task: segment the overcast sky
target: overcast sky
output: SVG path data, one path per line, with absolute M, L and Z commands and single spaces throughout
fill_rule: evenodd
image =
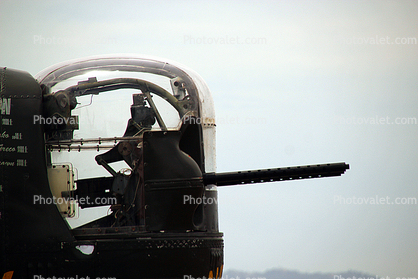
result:
M 391 204 L 409 198 L 418 199 L 418 108 L 418 1 L 273 1 L 207 2 L 195 1 L 32 1 L 0 0 L 0 65 L 27 71 L 33 75 L 47 67 L 65 60 L 99 54 L 132 53 L 157 56 L 180 62 L 198 72 L 206 81 L 213 95 L 217 117 L 217 172 L 344 161 L 350 164 L 350 170 L 341 177 L 219 188 L 220 229 L 225 233 L 225 268 L 258 271 L 279 267 L 307 272 L 339 272 L 351 269 L 392 278 L 405 276 L 418 277 L 418 204 Z M 383 197 L 386 204 L 369 204 Z

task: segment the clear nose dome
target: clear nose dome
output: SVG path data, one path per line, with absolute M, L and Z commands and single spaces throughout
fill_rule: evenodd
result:
M 115 57 L 106 57 L 102 56 L 70 61 L 55 65 L 40 72 L 36 77 L 43 90 L 45 119 L 35 119 L 40 122 L 57 119 L 62 123 L 46 123 L 45 134 L 50 165 L 69 168 L 79 188 L 79 180 L 94 178 L 109 177 L 109 172 L 115 177 L 122 173 L 127 177 L 139 169 L 131 160 L 111 160 L 104 163 L 98 159 L 117 152 L 123 156 L 143 150 L 144 138 L 149 135 L 181 133 L 183 135 L 179 145 L 180 150 L 195 161 L 199 169 L 196 173 L 215 172 L 215 117 L 212 97 L 206 84 L 198 74 L 178 64 L 154 58 L 132 57 L 121 56 Z M 79 213 L 71 209 L 72 214 L 67 214 L 70 227 L 76 227 L 106 215 L 110 212 L 107 205 L 100 207 L 79 209 Z M 162 172 L 170 173 L 159 165 Z M 200 128 L 191 131 L 191 126 Z M 138 142 L 135 146 L 127 143 Z M 57 196 L 62 192 L 58 191 Z
M 71 117 L 66 120 L 73 124 L 74 129 L 71 136 L 67 134 L 50 134 L 47 141 L 55 143 L 55 150 L 68 147 L 68 151 L 75 149 L 95 149 L 100 139 L 100 148 L 106 148 L 105 140 L 110 139 L 117 139 L 124 136 L 138 136 L 145 130 L 179 130 L 185 121 L 192 121 L 202 125 L 205 172 L 215 172 L 215 117 L 212 97 L 206 84 L 200 76 L 191 70 L 174 62 L 169 62 L 154 58 L 132 57 L 121 56 L 117 57 L 101 56 L 66 62 L 55 65 L 40 72 L 36 77 L 39 83 L 45 87 L 49 94 L 59 94 L 64 91 L 71 95 Z M 112 141 L 106 144 L 111 147 Z M 78 174 L 84 177 L 83 173 Z

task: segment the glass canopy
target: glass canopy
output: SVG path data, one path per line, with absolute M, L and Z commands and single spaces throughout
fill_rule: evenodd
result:
M 108 172 L 96 163 L 95 159 L 97 155 L 113 148 L 118 141 L 140 137 L 144 131 L 179 131 L 184 123 L 193 121 L 201 125 L 204 163 L 202 171 L 207 173 L 216 171 L 215 158 L 215 117 L 212 96 L 206 84 L 198 74 L 177 63 L 163 60 L 158 58 L 126 56 L 125 55 L 92 57 L 64 62 L 50 67 L 37 74 L 36 78 L 44 91 L 44 100 L 53 95 L 59 107 L 61 93 L 71 105 L 70 118 L 63 119 L 73 124 L 69 134 L 46 134 L 46 142 L 50 152 L 52 165 L 68 164 L 75 174 L 75 180 L 108 176 Z M 91 214 L 80 214 L 79 220 L 68 220 L 71 227 L 76 227 L 105 214 L 108 207 L 84 209 Z M 130 167 L 122 161 L 111 163 L 113 170 L 122 173 L 130 172 Z

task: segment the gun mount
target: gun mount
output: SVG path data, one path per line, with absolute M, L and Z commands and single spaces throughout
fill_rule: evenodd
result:
M 190 181 L 198 181 L 206 186 L 212 185 L 221 186 L 228 186 L 269 182 L 308 179 L 326 177 L 341 176 L 345 171 L 349 169 L 349 165 L 345 163 L 330 163 L 328 164 L 322 164 L 299 166 L 288 167 L 268 169 L 218 173 L 204 173 L 202 177 L 197 177 L 192 180 L 167 180 L 163 182 L 167 185 L 184 184 L 190 183 Z M 78 186 L 77 190 L 62 193 L 67 197 L 75 197 L 85 199 L 89 199 L 93 201 L 98 198 L 110 197 L 112 192 L 117 192 L 119 188 L 120 183 L 126 183 L 128 176 L 119 175 L 115 177 L 106 177 L 91 179 L 78 180 Z M 92 202 L 88 204 L 81 205 L 83 208 L 88 207 L 100 206 L 102 204 L 96 204 Z M 146 181 L 145 185 L 151 184 L 156 181 Z

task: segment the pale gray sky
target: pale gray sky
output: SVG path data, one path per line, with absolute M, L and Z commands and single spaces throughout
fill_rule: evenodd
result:
M 392 278 L 407 276 L 418 277 L 417 204 L 403 205 L 342 204 L 352 202 L 364 202 L 383 197 L 394 203 L 396 198 L 418 198 L 418 149 L 416 145 L 418 137 L 418 2 L 414 1 L 210 1 L 21 1 L 1 0 L 0 5 L 0 65 L 27 71 L 34 75 L 46 67 L 65 60 L 99 54 L 132 53 L 157 56 L 180 62 L 198 72 L 206 81 L 213 94 L 217 116 L 217 160 L 219 172 L 226 171 L 345 161 L 352 167 L 343 177 L 219 188 L 220 228 L 225 234 L 225 268 L 258 271 L 279 267 L 309 272 L 338 272 L 352 269 Z

